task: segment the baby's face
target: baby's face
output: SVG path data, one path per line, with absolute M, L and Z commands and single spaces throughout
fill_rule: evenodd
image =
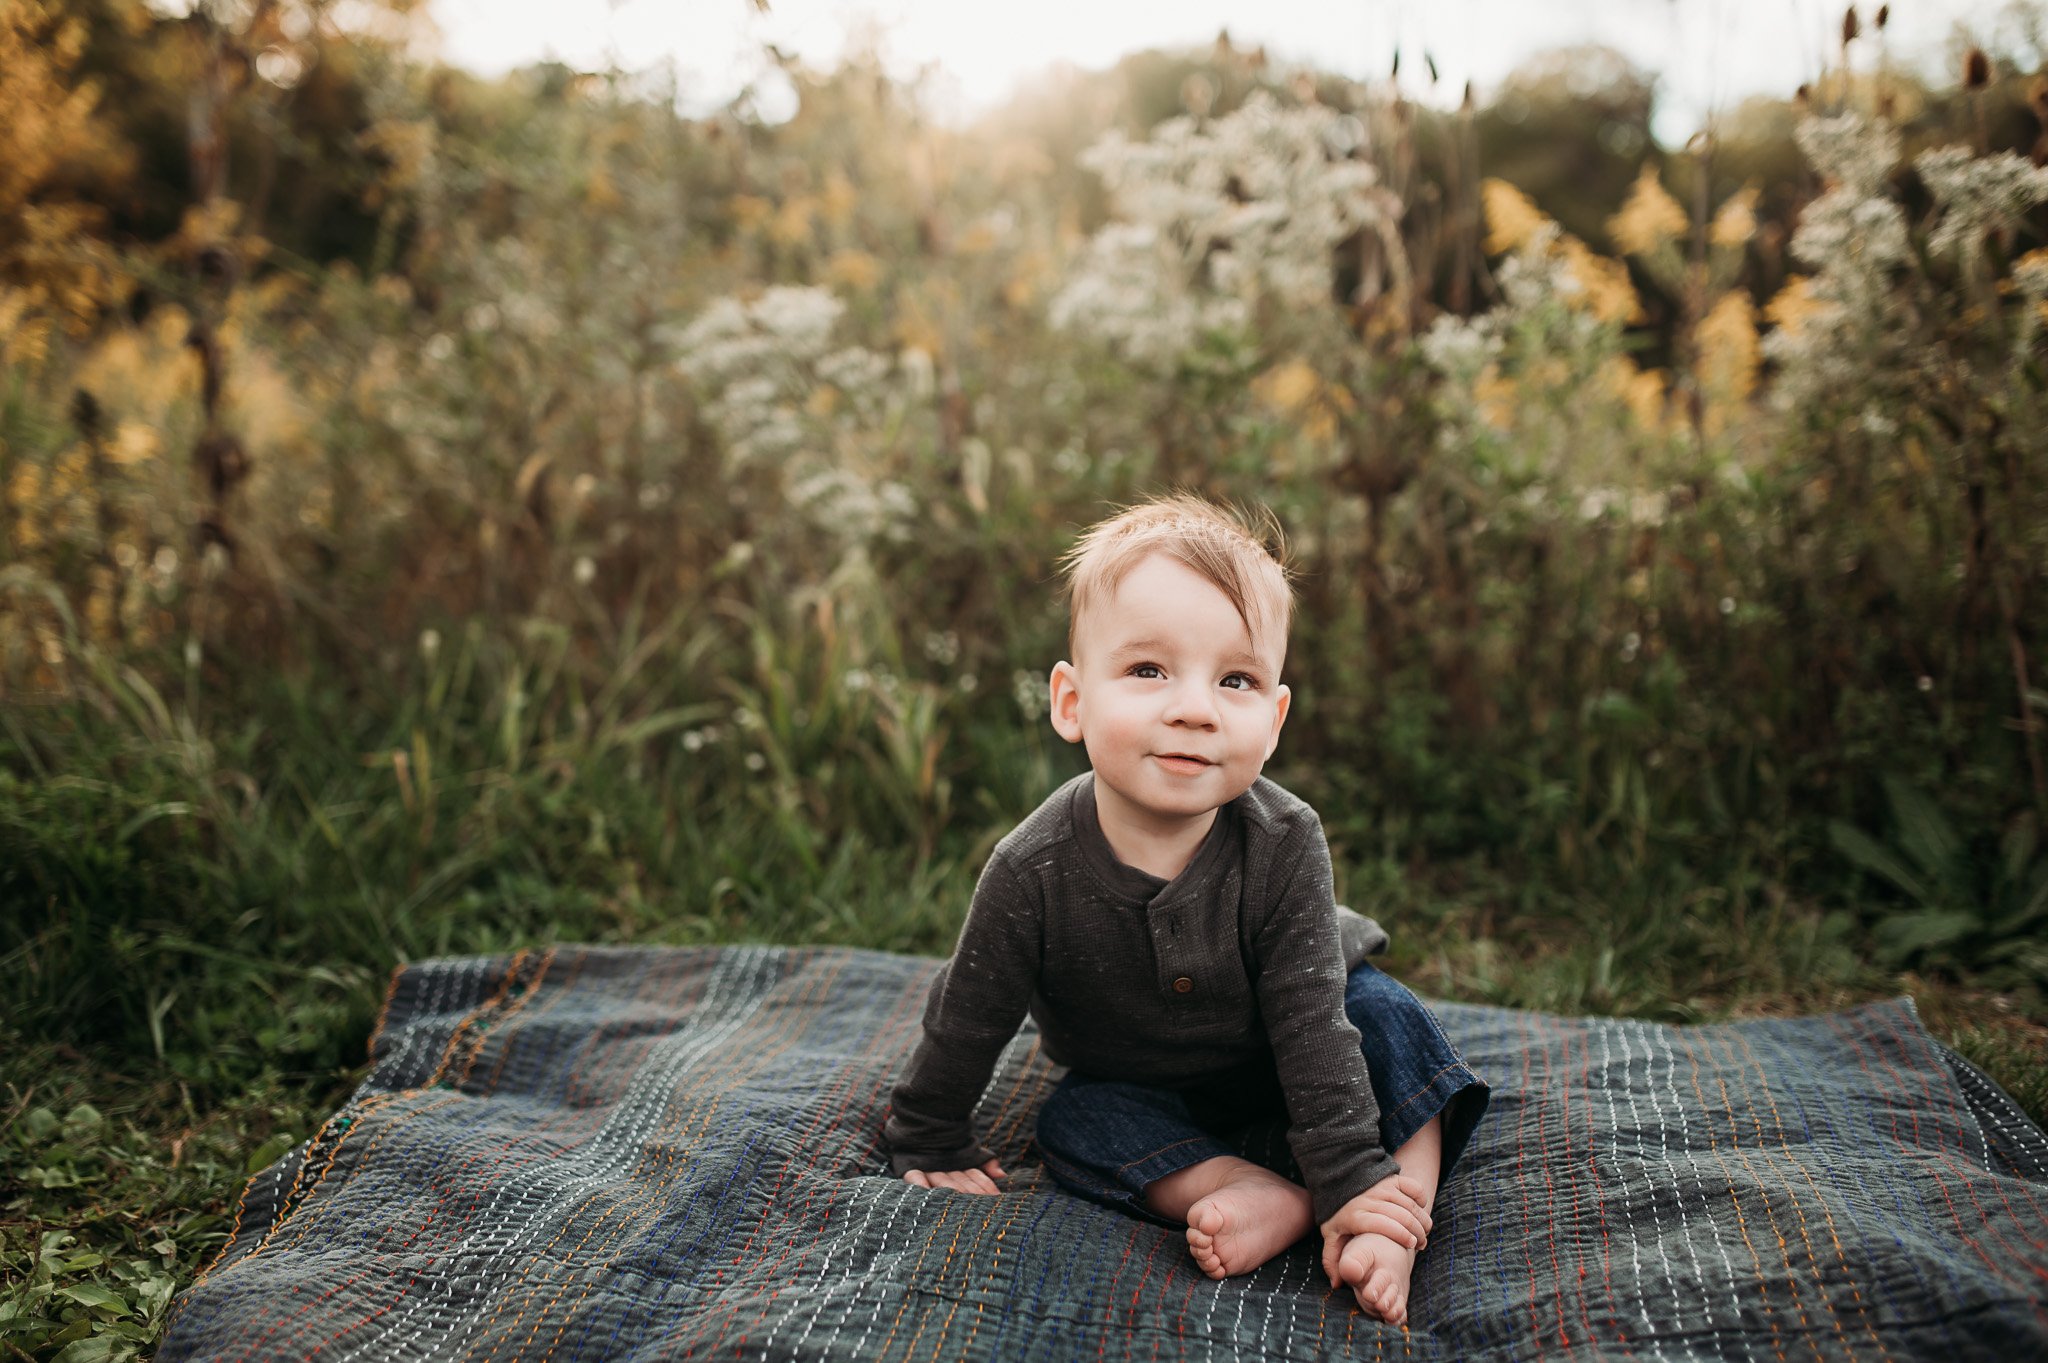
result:
M 1112 599 L 1084 613 L 1075 637 L 1076 660 L 1055 666 L 1052 679 L 1052 722 L 1065 739 L 1084 742 L 1097 779 L 1137 812 L 1163 823 L 1202 816 L 1250 788 L 1276 746 L 1291 694 L 1279 681 L 1281 639 L 1268 639 L 1255 651 L 1244 622 L 1223 592 L 1192 569 L 1163 554 L 1151 554 L 1129 571 Z

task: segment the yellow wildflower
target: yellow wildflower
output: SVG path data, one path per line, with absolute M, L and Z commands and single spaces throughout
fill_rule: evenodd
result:
M 826 266 L 826 275 L 833 283 L 857 292 L 865 292 L 874 288 L 880 278 L 881 266 L 875 257 L 858 249 L 843 249 L 831 255 Z
M 828 176 L 821 196 L 821 209 L 824 220 L 833 227 L 843 227 L 851 220 L 859 198 L 852 181 L 842 171 L 835 169 Z
M 1488 254 L 1500 254 L 1517 249 L 1527 241 L 1548 219 L 1522 191 L 1506 181 L 1489 177 L 1481 183 L 1482 200 L 1489 231 L 1483 247 Z
M 1346 389 L 1326 383 L 1313 366 L 1299 357 L 1293 357 L 1276 365 L 1254 380 L 1251 388 L 1258 398 L 1276 411 L 1295 418 L 1302 432 L 1314 440 L 1325 440 L 1335 436 L 1340 417 L 1355 410 L 1356 402 Z
M 1603 322 L 1636 323 L 1643 319 L 1640 301 L 1624 263 L 1595 253 L 1574 237 L 1561 238 L 1559 245 L 1572 276 L 1580 285 L 1587 308 Z
M 1514 380 L 1503 375 L 1497 365 L 1488 364 L 1473 383 L 1472 396 L 1475 408 L 1482 422 L 1498 431 L 1505 432 L 1511 428 L 1519 392 Z
M 1626 357 L 1614 356 L 1601 369 L 1601 378 L 1608 393 L 1626 405 L 1641 430 L 1652 433 L 1662 432 L 1666 427 L 1667 377 L 1662 370 L 1644 371 Z
M 1822 311 L 1825 305 L 1813 296 L 1813 285 L 1810 277 L 1796 275 L 1789 278 L 1784 286 L 1765 307 L 1765 318 L 1776 328 L 1791 338 L 1801 334 L 1807 321 Z
M 807 242 L 811 235 L 814 203 L 807 196 L 797 196 L 785 202 L 768 226 L 769 236 L 780 245 L 793 246 Z
M 1702 429 L 1709 436 L 1719 434 L 1746 409 L 1746 404 L 1755 390 L 1760 362 L 1760 350 L 1752 303 L 1745 290 L 1737 289 L 1724 294 L 1695 329 L 1696 373 L 1702 397 Z
M 623 202 L 623 198 L 606 168 L 600 165 L 592 168 L 584 184 L 584 201 L 591 209 L 601 212 L 617 209 Z
M 1683 235 L 1689 227 L 1688 215 L 1662 184 L 1653 165 L 1645 163 L 1621 211 L 1607 221 L 1607 230 L 1619 248 L 1626 254 L 1648 254 Z
M 161 451 L 161 438 L 157 430 L 144 422 L 133 420 L 122 420 L 108 449 L 109 457 L 119 465 L 132 465 L 145 462 L 156 457 Z
M 1322 389 L 1322 380 L 1312 366 L 1299 357 L 1293 357 L 1278 364 L 1255 379 L 1251 385 L 1255 395 L 1270 406 L 1284 413 L 1297 412 L 1314 400 Z
M 1709 238 L 1712 245 L 1723 248 L 1740 248 L 1747 245 L 1756 232 L 1757 222 L 1754 211 L 1759 191 L 1753 186 L 1746 186 L 1724 202 L 1712 221 L 1709 232 Z

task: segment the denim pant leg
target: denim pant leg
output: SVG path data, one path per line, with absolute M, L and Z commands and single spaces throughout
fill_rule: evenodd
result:
M 1159 1178 L 1233 1150 L 1196 1123 L 1185 1097 L 1167 1089 L 1100 1079 L 1070 1071 L 1042 1106 L 1037 1119 L 1036 1144 L 1047 1169 L 1058 1183 L 1081 1196 L 1165 1225 L 1184 1224 L 1156 1214 L 1144 1203 L 1143 1190 Z
M 1366 961 L 1351 971 L 1347 979 L 1346 1014 L 1359 1032 L 1380 1113 L 1381 1141 L 1390 1154 L 1440 1114 L 1443 1118 L 1443 1146 L 1438 1185 L 1446 1182 L 1489 1103 L 1490 1087 L 1465 1064 L 1426 1005 L 1401 984 Z

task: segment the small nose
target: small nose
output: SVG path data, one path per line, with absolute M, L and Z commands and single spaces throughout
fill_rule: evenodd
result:
M 1175 686 L 1171 692 L 1165 717 L 1168 723 L 1184 723 L 1205 727 L 1213 727 L 1217 720 L 1216 702 L 1209 686 L 1200 680 L 1191 679 Z

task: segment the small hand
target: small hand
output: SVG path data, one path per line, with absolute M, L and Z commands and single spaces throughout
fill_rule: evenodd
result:
M 996 1195 L 999 1191 L 992 1179 L 1006 1176 L 998 1161 L 992 1158 L 978 1168 L 952 1171 L 934 1171 L 910 1170 L 903 1175 L 904 1179 L 916 1186 L 929 1189 L 943 1188 L 966 1193 L 986 1195 Z
M 1426 1192 L 1416 1180 L 1398 1173 L 1385 1179 L 1354 1197 L 1321 1225 L 1324 1242 L 1323 1267 L 1333 1286 L 1339 1285 L 1337 1266 L 1342 1250 L 1354 1235 L 1376 1232 L 1403 1247 L 1418 1252 L 1426 1246 L 1433 1225 Z

